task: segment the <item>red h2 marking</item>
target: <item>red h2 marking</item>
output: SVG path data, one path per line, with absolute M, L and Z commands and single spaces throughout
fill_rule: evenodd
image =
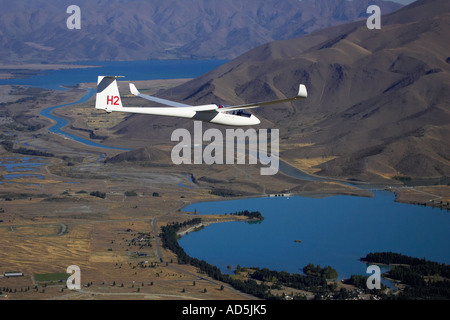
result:
M 110 105 L 115 105 L 119 106 L 119 96 L 107 96 L 107 105 L 112 104 Z

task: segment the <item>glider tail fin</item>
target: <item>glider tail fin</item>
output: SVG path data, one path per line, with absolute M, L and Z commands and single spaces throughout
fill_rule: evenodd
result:
M 98 76 L 97 89 L 95 108 L 104 110 L 107 112 L 118 111 L 123 108 L 121 99 L 116 79 L 121 76 Z

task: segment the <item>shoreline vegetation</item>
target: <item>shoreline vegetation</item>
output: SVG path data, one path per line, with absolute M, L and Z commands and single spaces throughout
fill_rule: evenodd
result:
M 368 276 L 353 275 L 348 279 L 342 280 L 343 284 L 352 286 L 349 288 L 343 287 L 335 280 L 338 276 L 336 270 L 329 266 L 322 267 L 319 265 L 309 264 L 303 268 L 304 274 L 295 274 L 284 271 L 270 270 L 266 268 L 236 266 L 235 276 L 222 273 L 219 268 L 204 261 L 189 256 L 179 244 L 180 230 L 187 228 L 191 229 L 204 225 L 201 218 L 195 218 L 181 223 L 177 222 L 168 224 L 162 227 L 160 237 L 164 248 L 170 250 L 177 256 L 178 264 L 188 264 L 198 268 L 200 273 L 205 273 L 214 279 L 228 284 L 238 290 L 262 299 L 287 299 L 302 300 L 307 299 L 307 293 L 311 294 L 314 300 L 327 300 L 358 299 L 364 296 L 369 299 L 394 300 L 427 299 L 450 300 L 450 265 L 429 261 L 391 252 L 385 252 L 369 253 L 360 260 L 365 263 L 394 266 L 391 270 L 385 273 L 383 277 L 394 281 L 399 289 L 392 291 L 382 284 L 380 289 L 367 289 Z M 285 288 L 299 290 L 304 293 L 297 293 L 287 297 L 284 293 L 280 295 L 274 292 Z M 246 272 L 244 277 L 236 276 Z
M 254 220 L 263 221 L 264 219 L 264 218 L 261 213 L 262 212 L 257 211 L 253 211 L 243 210 L 244 211 L 239 211 L 232 213 L 225 213 L 225 215 L 238 216 L 242 216 L 246 217 L 250 220 Z
M 386 277 L 402 284 L 406 287 L 399 293 L 398 298 L 407 300 L 414 299 L 424 299 L 445 300 L 450 299 L 450 265 L 413 257 L 391 252 L 377 252 L 367 254 L 361 261 L 368 263 L 393 266 L 393 268 L 386 273 Z
M 244 210 L 231 213 L 227 213 L 220 215 L 202 215 L 203 218 L 197 218 L 201 221 L 195 220 L 199 222 L 195 223 L 189 223 L 189 228 L 180 228 L 177 232 L 177 237 L 181 237 L 191 232 L 195 232 L 199 231 L 213 223 L 218 223 L 236 221 L 255 223 L 261 222 L 265 219 L 259 211 L 252 211 Z M 196 212 L 191 214 L 197 214 Z M 208 219 L 203 219 L 206 217 Z

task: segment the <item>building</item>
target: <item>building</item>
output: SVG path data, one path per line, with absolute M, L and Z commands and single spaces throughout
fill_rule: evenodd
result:
M 15 271 L 11 272 L 4 272 L 4 277 L 20 277 L 25 275 L 21 272 Z

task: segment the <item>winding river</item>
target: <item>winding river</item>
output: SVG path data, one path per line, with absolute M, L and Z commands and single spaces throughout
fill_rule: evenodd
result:
M 96 93 L 96 89 L 86 89 L 87 93 L 79 100 L 75 102 L 71 103 L 54 106 L 45 109 L 40 112 L 40 115 L 44 116 L 57 122 L 56 124 L 48 129 L 49 132 L 57 134 L 69 139 L 73 140 L 86 145 L 95 147 L 118 150 L 129 151 L 130 149 L 121 148 L 100 144 L 88 139 L 85 139 L 75 135 L 66 132 L 62 130 L 69 122 L 65 119 L 61 118 L 52 114 L 52 111 L 58 108 L 79 104 L 87 101 Z

